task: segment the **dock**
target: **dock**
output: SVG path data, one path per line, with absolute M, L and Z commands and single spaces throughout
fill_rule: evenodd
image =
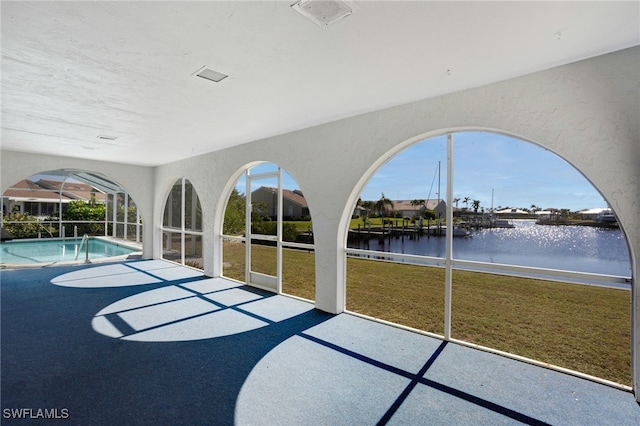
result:
M 422 237 L 441 236 L 445 236 L 445 228 L 442 226 L 418 227 L 385 226 L 383 227 L 359 227 L 356 229 L 350 229 L 348 235 L 348 241 L 368 241 L 372 239 L 377 239 L 381 241 L 387 239 L 407 239 L 411 240 L 418 239 Z

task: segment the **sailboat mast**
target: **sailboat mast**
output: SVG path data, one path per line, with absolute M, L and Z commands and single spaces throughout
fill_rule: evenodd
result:
M 438 203 L 440 200 L 440 188 L 441 190 L 440 183 L 440 173 L 441 171 L 440 167 L 441 163 L 439 160 L 438 165 Z
M 494 188 L 492 188 L 492 192 L 491 205 L 491 213 L 493 213 L 493 209 L 494 195 Z
M 439 205 L 441 197 L 441 194 L 440 189 L 441 191 L 440 183 L 441 167 L 441 163 L 442 162 L 438 161 L 438 197 L 436 205 Z M 441 213 L 442 212 L 438 211 L 438 221 L 437 219 L 438 232 L 441 233 Z

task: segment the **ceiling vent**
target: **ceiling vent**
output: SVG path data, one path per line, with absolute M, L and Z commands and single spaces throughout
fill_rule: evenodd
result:
M 114 136 L 106 134 L 101 134 L 97 136 L 98 139 L 105 140 L 113 141 L 117 139 L 117 136 Z
M 306 18 L 322 28 L 325 28 L 334 23 L 350 15 L 357 10 L 354 3 L 346 0 L 302 0 L 290 6 L 295 10 Z
M 211 69 L 206 66 L 204 66 L 195 72 L 196 73 L 191 74 L 211 81 L 219 82 L 229 76 Z

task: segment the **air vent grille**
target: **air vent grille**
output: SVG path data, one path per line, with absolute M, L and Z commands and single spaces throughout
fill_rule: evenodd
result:
M 228 77 L 228 75 L 215 71 L 205 66 L 201 68 L 192 75 L 194 75 L 217 83 L 224 79 Z
M 290 6 L 306 18 L 322 28 L 324 28 L 350 15 L 356 11 L 356 5 L 352 2 L 341 0 L 302 0 Z

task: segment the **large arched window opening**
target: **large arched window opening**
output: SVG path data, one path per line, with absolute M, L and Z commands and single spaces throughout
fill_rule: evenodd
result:
M 187 265 L 199 269 L 203 269 L 202 249 L 203 227 L 202 209 L 196 190 L 188 179 L 180 178 L 174 184 L 168 195 L 164 208 L 162 232 L 163 238 L 163 246 L 162 255 L 163 259 L 174 261 L 183 265 Z
M 64 169 L 41 172 L 13 184 L 2 195 L 2 241 L 11 241 L 15 244 L 3 246 L 3 255 L 0 260 L 4 264 L 34 264 L 84 261 L 89 262 L 121 255 L 134 251 L 140 251 L 142 239 L 142 219 L 136 204 L 125 188 L 114 181 L 98 173 L 79 170 Z M 19 240 L 38 239 L 40 243 L 35 242 L 16 244 Z
M 630 266 L 628 246 L 614 216 L 600 195 L 580 173 L 554 154 L 522 140 L 486 132 L 459 132 L 422 141 L 397 154 L 374 174 L 362 192 L 350 228 L 348 243 L 346 309 L 436 334 L 446 339 L 478 345 L 536 360 L 627 385 L 631 383 L 630 354 Z
M 36 174 L 14 184 L 1 195 L 3 222 L 7 221 L 7 229 L 12 229 L 11 214 L 19 213 L 24 217 L 20 220 L 32 224 L 28 227 L 22 226 L 24 233 L 17 230 L 16 238 L 60 238 L 81 237 L 85 234 L 92 236 L 106 236 L 139 243 L 142 241 L 142 224 L 141 215 L 134 201 L 125 188 L 114 181 L 98 173 L 76 170 L 53 170 Z
M 222 233 L 223 261 L 222 275 L 261 288 L 310 300 L 315 300 L 315 260 L 311 219 L 309 209 L 304 195 L 290 175 L 273 163 L 261 163 L 248 168 L 237 180 L 227 201 Z

